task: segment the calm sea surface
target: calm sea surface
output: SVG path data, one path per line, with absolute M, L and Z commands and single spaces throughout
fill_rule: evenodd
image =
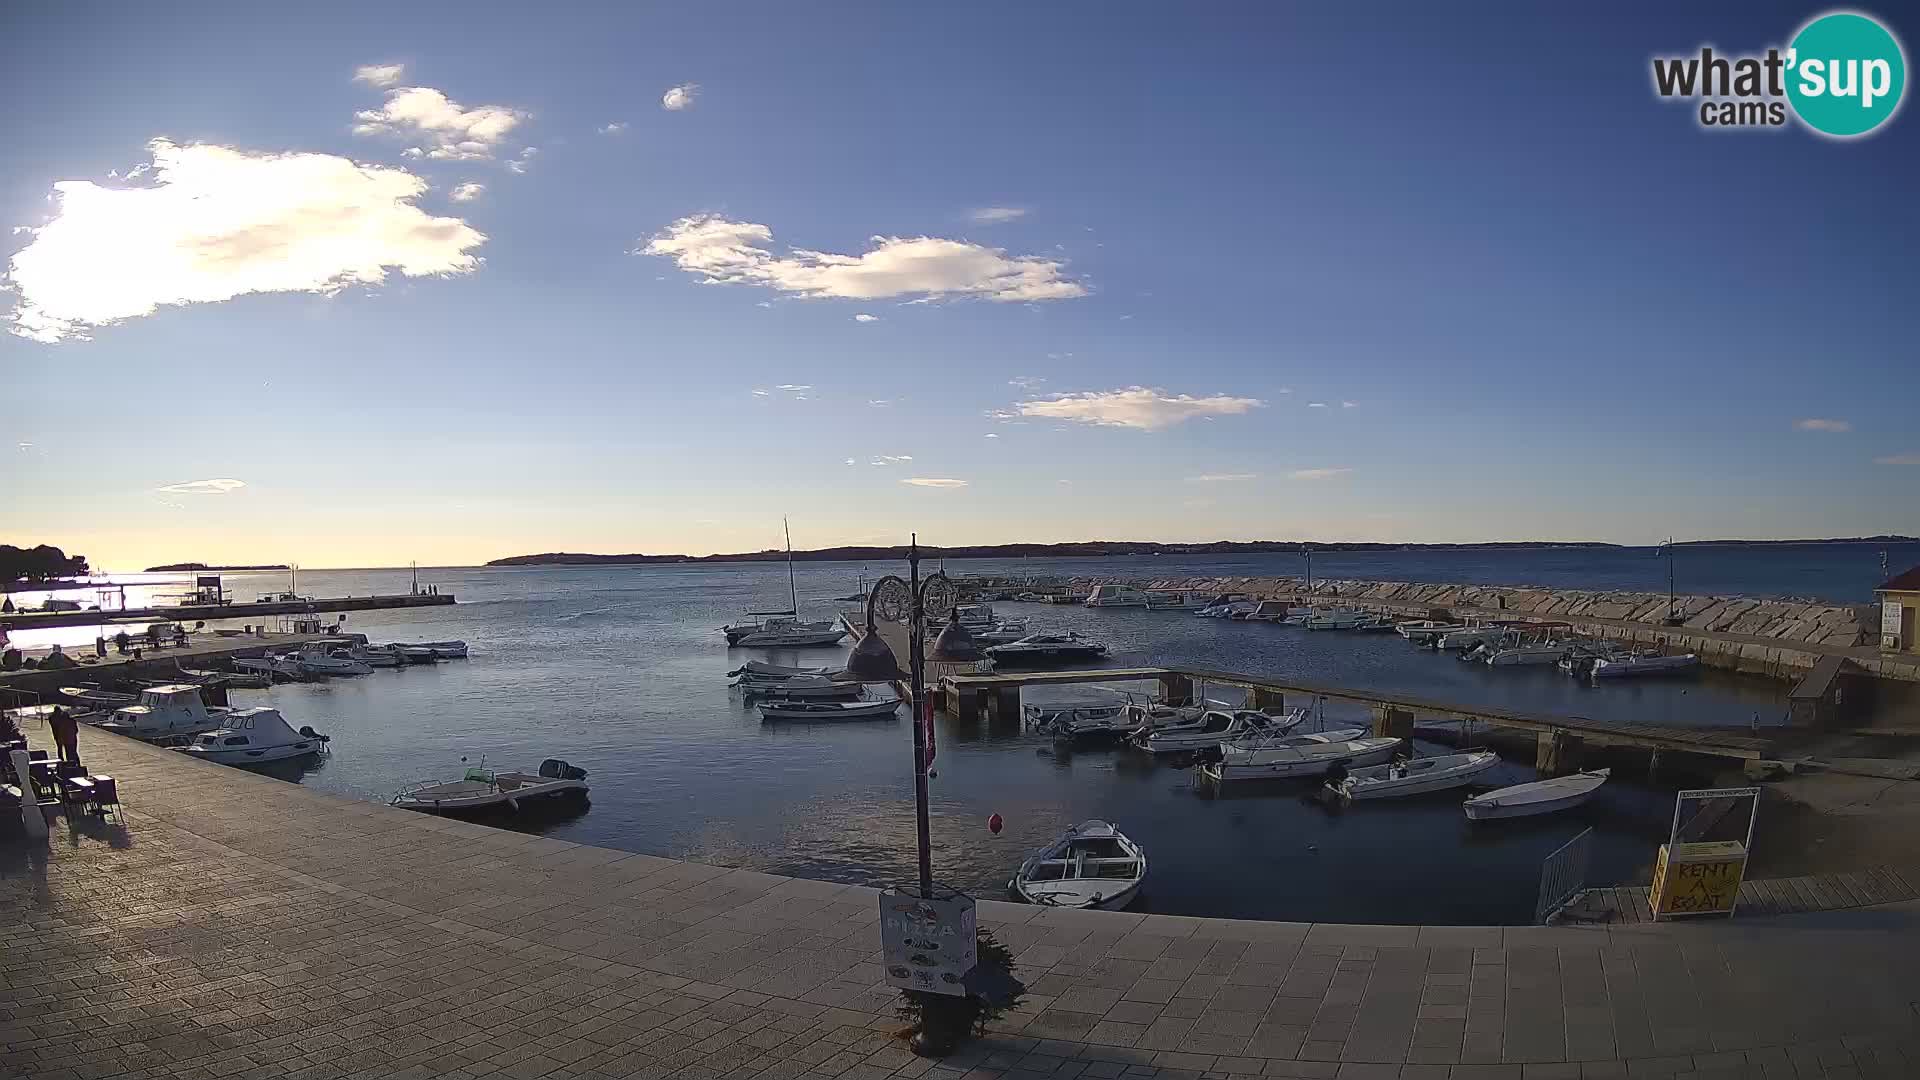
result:
M 914 876 L 910 727 L 904 722 L 815 727 L 767 725 L 727 685 L 726 671 L 748 659 L 831 664 L 845 649 L 779 653 L 727 649 L 715 629 L 748 609 L 785 606 L 786 572 L 779 563 L 611 568 L 422 569 L 421 578 L 459 596 L 457 607 L 351 614 L 346 627 L 377 640 L 468 639 L 471 660 L 235 694 L 235 704 L 270 704 L 334 737 L 331 757 L 286 777 L 337 794 L 382 801 L 411 781 L 458 775 L 462 756 L 509 768 L 561 756 L 590 771 L 592 808 L 543 830 L 564 839 L 836 881 L 894 884 Z M 1469 828 L 1455 794 L 1329 811 L 1301 800 L 1305 787 L 1209 798 L 1180 770 L 1116 749 L 1065 750 L 1016 728 L 942 721 L 932 798 L 936 875 L 980 895 L 995 896 L 1026 852 L 1088 816 L 1113 820 L 1147 847 L 1153 866 L 1139 909 L 1196 915 L 1393 922 L 1504 922 L 1529 920 L 1542 857 L 1589 824 L 1596 828 L 1595 879 L 1642 880 L 1671 811 L 1671 790 L 1618 781 L 1579 814 Z M 1005 603 L 995 607 L 1039 630 L 1077 630 L 1109 643 L 1116 664 L 1182 663 L 1477 704 L 1660 724 L 1776 724 L 1785 709 L 1781 684 L 1709 671 L 1688 680 L 1585 687 L 1551 669 L 1491 669 L 1412 648 L 1396 635 L 1360 636 L 1196 619 L 1186 614 Z M 1665 562 L 1644 549 L 1316 555 L 1315 576 L 1664 589 Z M 1881 570 L 1878 546 L 1682 550 L 1677 569 L 1680 591 L 1802 595 L 1866 602 Z M 1101 573 L 1132 576 L 1299 573 L 1297 557 L 953 561 L 950 572 Z M 407 570 L 302 572 L 300 592 L 324 596 L 406 591 Z M 823 617 L 838 606 L 808 600 L 852 592 L 861 565 L 801 564 L 800 601 Z M 228 588 L 243 599 L 286 587 L 286 574 L 227 574 Z M 180 577 L 134 576 L 133 594 L 177 592 Z M 1529 765 L 1509 761 L 1492 776 L 1503 784 L 1535 778 Z M 91 640 L 91 631 L 18 633 L 19 641 Z M 1888 552 L 1894 571 L 1920 561 L 1920 545 Z M 998 811 L 1007 827 L 993 838 L 984 823 Z M 1329 722 L 1366 717 L 1327 706 Z M 905 568 L 870 564 L 867 576 Z

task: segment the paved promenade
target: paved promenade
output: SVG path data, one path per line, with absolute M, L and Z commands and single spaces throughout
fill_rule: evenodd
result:
M 1031 994 L 999 1032 L 939 1064 L 913 1057 L 898 1037 L 894 993 L 881 985 L 874 892 L 497 831 L 337 798 L 83 729 L 85 759 L 118 778 L 128 805 L 126 826 L 58 823 L 45 850 L 0 838 L 0 1078 L 76 1077 L 936 1077 L 942 1080 L 1285 1076 L 1365 1080 L 1598 1080 L 1605 1078 L 1908 1078 L 1920 1075 L 1914 1004 L 1920 997 L 1920 905 L 1709 925 L 1510 929 L 1270 923 L 1044 909 L 983 901 L 980 915 L 1016 953 Z

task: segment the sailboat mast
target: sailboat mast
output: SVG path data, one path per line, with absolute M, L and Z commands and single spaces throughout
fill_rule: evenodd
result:
M 793 550 L 791 544 L 790 526 L 787 518 L 783 516 L 783 531 L 785 536 L 789 574 L 790 594 L 790 609 L 795 618 L 798 618 L 797 597 L 797 590 L 795 582 L 793 559 Z

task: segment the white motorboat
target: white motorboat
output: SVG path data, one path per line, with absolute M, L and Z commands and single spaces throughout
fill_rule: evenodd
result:
M 1254 710 L 1207 710 L 1193 726 L 1155 726 L 1136 737 L 1135 744 L 1154 755 L 1195 752 L 1212 749 L 1223 743 L 1239 739 L 1280 734 L 1299 724 L 1304 718 L 1304 710 L 1295 710 L 1277 717 Z
M 1556 664 L 1570 653 L 1571 644 L 1555 640 L 1551 641 L 1513 644 L 1496 648 L 1483 646 L 1483 661 L 1490 666 L 1524 666 Z
M 1453 631 L 1467 629 L 1466 624 L 1459 622 L 1428 620 L 1417 620 L 1397 624 L 1395 628 L 1400 635 L 1417 644 L 1430 644 L 1433 639 Z
M 849 699 L 859 697 L 862 690 L 862 683 L 837 681 L 827 676 L 797 676 L 786 678 L 762 679 L 744 676 L 735 684 L 750 696 L 807 699 Z
M 1592 664 L 1590 674 L 1592 679 L 1627 677 L 1676 673 L 1690 670 L 1698 666 L 1698 656 L 1692 653 L 1668 655 L 1645 651 L 1634 651 L 1623 656 L 1596 658 Z
M 361 661 L 354 659 L 346 649 L 330 649 L 318 643 L 306 646 L 292 658 L 303 675 L 365 675 L 372 673 L 372 667 Z
M 1193 590 L 1167 590 L 1155 591 L 1151 590 L 1146 593 L 1148 610 L 1189 610 L 1194 611 L 1203 610 L 1213 602 L 1212 594 Z
M 541 763 L 537 773 L 497 772 L 481 767 L 469 768 L 460 780 L 428 782 L 404 790 L 391 798 L 392 806 L 444 815 L 479 814 L 504 810 L 521 811 L 533 804 L 583 798 L 589 790 L 585 782 L 586 772 L 559 759 L 549 759 Z
M 101 728 L 148 741 L 170 740 L 215 730 L 224 725 L 229 710 L 222 708 L 209 709 L 204 703 L 199 686 L 190 684 L 169 684 L 142 689 L 137 704 L 116 708 L 111 719 L 99 724 Z
M 792 648 L 830 646 L 838 643 L 849 633 L 844 627 L 832 622 L 803 623 L 791 617 L 776 617 L 764 621 L 758 629 L 735 636 L 729 632 L 729 646 L 746 648 Z
M 799 667 L 779 665 L 760 661 L 749 661 L 743 665 L 728 672 L 728 677 L 737 677 L 749 675 L 782 678 L 801 676 L 824 676 L 832 674 L 835 669 L 823 666 L 815 667 Z
M 1433 636 L 1429 641 L 1433 646 L 1442 650 L 1464 649 L 1490 642 L 1497 642 L 1507 633 L 1509 628 L 1503 625 L 1483 625 L 1454 630 Z
M 442 641 L 410 643 L 390 643 L 385 647 L 399 649 L 405 654 L 414 650 L 430 652 L 434 659 L 468 658 L 468 644 L 461 640 Z
M 1063 635 L 1034 634 L 1008 644 L 990 646 L 983 651 L 995 664 L 1010 667 L 1037 668 L 1097 660 L 1105 656 L 1108 650 L 1105 645 L 1080 639 L 1077 634 Z
M 394 668 L 405 666 L 408 661 L 398 650 L 390 647 L 384 648 L 365 646 L 357 646 L 347 651 L 350 658 L 365 664 L 372 668 Z
M 893 698 L 884 700 L 840 702 L 797 700 L 768 701 L 758 707 L 764 721 L 834 722 L 856 720 L 894 719 L 902 700 Z
M 305 757 L 326 752 L 330 739 L 307 726 L 295 731 L 275 708 L 258 707 L 231 712 L 220 729 L 197 736 L 192 742 L 173 748 L 178 752 L 203 760 L 232 765 L 247 765 Z
M 990 629 L 996 621 L 992 606 L 985 604 L 977 603 L 957 605 L 953 611 L 961 626 L 972 632 Z
M 1334 609 L 1328 611 L 1317 613 L 1307 618 L 1302 625 L 1308 630 L 1351 630 L 1370 620 L 1370 616 L 1360 612 L 1344 609 Z
M 1500 760 L 1497 754 L 1483 750 L 1422 758 L 1354 769 L 1338 785 L 1338 791 L 1345 798 L 1358 801 L 1418 795 L 1468 785 L 1477 776 L 1496 766 Z
M 1248 751 L 1280 747 L 1299 747 L 1325 743 L 1346 742 L 1366 737 L 1369 729 L 1356 727 L 1333 729 L 1319 732 L 1305 733 L 1286 731 L 1243 738 L 1222 746 L 1222 750 L 1229 746 L 1239 750 Z
M 1146 594 L 1130 586 L 1122 585 L 1100 585 L 1095 587 L 1083 602 L 1085 607 L 1096 608 L 1148 607 L 1148 598 Z
M 1124 701 L 1109 701 L 1027 704 L 1022 706 L 1023 723 L 1028 729 L 1048 733 L 1060 738 L 1107 735 L 1126 735 L 1140 726 L 1132 710 L 1139 708 Z
M 289 655 L 270 655 L 265 657 L 251 658 L 237 658 L 231 662 L 233 667 L 245 673 L 263 675 L 270 679 L 278 678 L 291 679 L 300 677 L 301 673 L 298 663 Z
M 1025 638 L 1030 633 L 1025 622 L 1003 620 L 996 623 L 989 628 L 971 632 L 971 637 L 976 644 L 983 645 L 1007 644 Z
M 1046 906 L 1114 910 L 1123 907 L 1135 897 L 1148 870 L 1146 853 L 1114 825 L 1093 818 L 1067 830 L 1060 838 L 1024 861 L 1010 884 L 1010 890 L 1021 899 Z
M 1259 602 L 1246 599 L 1222 599 L 1214 602 L 1196 612 L 1196 617 L 1236 619 L 1255 610 Z
M 112 710 L 125 706 L 136 704 L 139 700 L 138 695 L 107 691 L 94 686 L 60 687 L 59 692 L 64 696 L 78 702 L 86 708 Z
M 1280 622 L 1296 616 L 1304 617 L 1312 614 L 1314 609 L 1295 606 L 1285 601 L 1265 600 L 1257 603 L 1250 609 L 1241 614 L 1229 616 L 1237 621 L 1251 621 Z
M 1589 800 L 1607 781 L 1611 770 L 1603 768 L 1494 790 L 1465 800 L 1463 807 L 1466 817 L 1475 821 L 1542 815 L 1578 806 Z
M 1390 737 L 1371 737 L 1341 741 L 1311 742 L 1248 750 L 1223 745 L 1219 760 L 1200 765 L 1200 776 L 1216 782 L 1278 779 L 1325 775 L 1336 767 L 1342 770 L 1388 760 L 1401 747 L 1403 740 Z

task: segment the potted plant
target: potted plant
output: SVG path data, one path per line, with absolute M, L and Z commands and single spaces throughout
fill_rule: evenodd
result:
M 943 1057 L 953 1052 L 966 1037 L 984 1035 L 986 1027 L 1018 1003 L 1026 988 L 1013 974 L 1014 964 L 1011 952 L 984 927 L 977 934 L 977 961 L 973 972 L 966 979 L 966 995 L 947 995 L 915 990 L 901 990 L 903 1000 L 896 1013 L 913 1026 L 911 1049 L 923 1057 Z

